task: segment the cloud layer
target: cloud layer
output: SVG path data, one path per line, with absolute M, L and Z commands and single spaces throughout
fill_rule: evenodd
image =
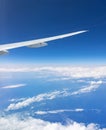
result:
M 65 67 L 59 67 L 48 66 L 44 67 L 23 67 L 17 68 L 19 67 L 11 68 L 0 68 L 0 72 L 4 72 L 2 73 L 7 72 L 36 72 L 40 73 L 39 72 L 45 75 L 46 74 L 50 73 L 51 74 L 62 76 L 67 76 L 71 78 L 86 78 L 90 77 L 97 78 L 106 77 L 106 66 L 97 66 L 93 67 L 73 66 L 67 67 L 63 66 Z
M 46 121 L 42 121 L 44 120 L 37 119 L 30 117 L 26 117 L 22 118 L 18 115 L 8 115 L 10 116 L 6 116 L 0 117 L 0 130 L 106 130 L 106 128 L 100 129 L 99 126 L 93 123 L 86 125 L 83 123 L 79 123 L 72 121 L 68 121 L 66 125 L 62 125 L 62 124 L 58 122 L 59 123 L 55 122 L 57 123 L 53 123 Z
M 51 122 L 33 118 L 33 117 L 28 116 L 26 117 L 20 117 L 20 115 L 14 114 L 16 115 L 0 116 L 0 130 L 44 130 L 106 130 L 106 128 L 101 128 L 96 124 L 93 123 L 86 125 L 84 123 L 80 123 L 73 121 L 68 121 L 66 125 L 64 125 L 58 122 L 52 123 Z M 63 78 L 63 80 L 65 80 L 73 78 L 79 78 L 77 79 L 84 78 L 90 78 L 88 77 L 95 78 L 99 78 L 106 77 L 106 66 L 102 66 L 100 67 L 36 67 L 30 68 L 32 67 L 26 68 L 9 68 L 11 69 L 5 68 L 0 68 L 0 72 L 16 72 L 14 73 L 21 72 L 32 72 L 39 73 L 43 75 L 52 75 L 59 76 Z M 33 103 L 49 100 L 52 100 L 56 98 L 79 95 L 80 94 L 89 93 L 98 89 L 103 82 L 103 81 L 98 79 L 98 82 L 97 80 L 89 82 L 90 83 L 86 86 L 83 86 L 83 87 L 77 90 L 72 92 L 73 91 L 67 90 L 55 91 L 47 93 L 43 93 L 32 97 L 16 99 L 11 99 L 12 103 L 7 107 L 6 111 L 15 110 L 21 109 L 30 105 Z M 44 114 L 53 114 L 70 111 L 75 112 L 80 112 L 84 111 L 84 109 L 78 108 L 77 109 L 71 110 L 62 110 L 42 111 L 36 111 L 35 114 L 43 115 Z M 18 85 L 13 85 L 1 87 L 5 89 L 14 88 L 25 86 L 25 84 L 16 84 Z M 81 82 L 83 81 L 81 80 L 80 80 Z

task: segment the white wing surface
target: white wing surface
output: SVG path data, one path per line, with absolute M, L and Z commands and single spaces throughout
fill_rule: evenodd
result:
M 34 40 L 26 41 L 22 42 L 12 43 L 0 45 L 0 55 L 8 53 L 8 50 L 12 49 L 26 46 L 32 48 L 36 48 L 46 46 L 49 44 L 45 43 L 51 41 L 64 38 L 68 37 L 82 33 L 86 32 L 88 30 L 82 30 L 84 31 L 79 31 L 71 33 L 60 35 L 51 37 L 38 39 Z

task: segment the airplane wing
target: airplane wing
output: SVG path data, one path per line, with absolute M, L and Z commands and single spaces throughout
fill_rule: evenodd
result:
M 34 40 L 26 41 L 22 42 L 12 43 L 1 45 L 0 46 L 0 55 L 2 55 L 8 53 L 8 50 L 12 49 L 26 46 L 32 48 L 36 48 L 46 46 L 49 44 L 45 43 L 51 41 L 64 38 L 68 37 L 82 33 L 86 32 L 88 30 L 82 30 L 84 31 L 79 31 L 71 33 L 60 35 L 51 37 L 38 39 Z

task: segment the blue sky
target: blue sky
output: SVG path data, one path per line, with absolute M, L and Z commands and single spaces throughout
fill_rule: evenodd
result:
M 89 32 L 78 35 L 68 38 L 60 40 L 49 42 L 49 45 L 47 47 L 35 49 L 31 49 L 26 47 L 10 50 L 10 55 L 1 56 L 0 59 L 1 62 L 6 64 L 8 63 L 15 64 L 100 64 L 104 65 L 106 63 L 105 58 L 106 60 L 106 41 L 105 37 L 106 33 L 106 1 L 104 0 L 47 0 L 44 1 L 40 0 L 4 0 L 0 0 L 0 44 L 3 44 L 12 42 L 23 41 L 52 36 L 58 35 L 71 32 L 83 30 L 87 29 Z

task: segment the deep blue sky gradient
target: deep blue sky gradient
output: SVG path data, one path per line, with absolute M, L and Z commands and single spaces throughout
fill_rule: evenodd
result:
M 106 5 L 106 1 L 104 0 L 47 0 L 43 0 L 45 1 L 39 0 L 0 0 L 0 44 L 3 44 L 13 42 L 23 41 L 46 37 L 53 36 L 70 32 L 83 30 L 87 29 L 89 32 L 64 39 L 50 42 L 48 46 L 44 48 L 32 49 L 25 47 L 17 49 L 10 50 L 10 55 L 0 56 L 1 63 L 7 63 L 30 64 L 105 64 L 106 62 Z

